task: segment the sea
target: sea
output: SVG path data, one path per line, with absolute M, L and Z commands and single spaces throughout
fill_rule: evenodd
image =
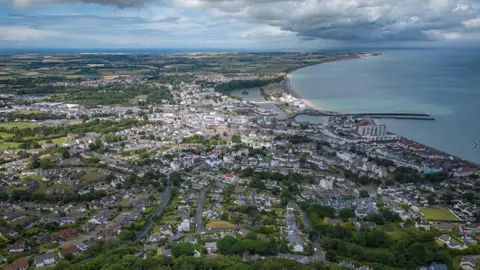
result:
M 480 49 L 406 49 L 398 50 L 375 51 L 383 54 L 379 56 L 326 63 L 299 69 L 293 73 L 291 83 L 293 89 L 300 95 L 322 109 L 341 112 L 409 112 L 430 113 L 435 117 L 435 121 L 382 119 L 378 121 L 387 125 L 389 131 L 462 158 L 480 164 L 480 146 L 474 150 L 474 142 L 480 143 Z M 315 117 L 307 117 L 302 120 L 315 121 Z

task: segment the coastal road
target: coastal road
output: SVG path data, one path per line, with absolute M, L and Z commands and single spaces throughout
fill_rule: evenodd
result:
M 196 227 L 195 229 L 195 233 L 199 234 L 200 233 L 204 230 L 202 218 L 202 215 L 204 203 L 207 191 L 211 188 L 209 187 L 205 187 L 200 193 L 199 199 L 197 205 L 196 215 L 195 220 Z
M 148 221 L 142 230 L 138 233 L 134 239 L 134 241 L 138 240 L 143 238 L 151 228 L 153 225 L 153 218 L 160 215 L 161 214 L 168 203 L 170 199 L 171 195 L 171 189 L 173 186 L 173 184 L 170 178 L 171 177 L 169 177 L 166 190 L 164 192 L 164 196 L 162 200 L 150 217 Z

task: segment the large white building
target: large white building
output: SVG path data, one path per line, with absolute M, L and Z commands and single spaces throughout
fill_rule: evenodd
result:
M 370 120 L 364 120 L 358 125 L 357 132 L 362 136 L 386 136 L 387 134 L 387 130 L 386 125 L 382 124 L 378 125 L 372 121 Z
M 358 124 L 357 129 L 357 133 L 368 140 L 369 141 L 381 141 L 394 140 L 398 140 L 399 138 L 397 135 L 389 134 L 388 135 L 386 125 L 382 124 L 376 124 L 373 120 L 369 119 L 366 119 Z

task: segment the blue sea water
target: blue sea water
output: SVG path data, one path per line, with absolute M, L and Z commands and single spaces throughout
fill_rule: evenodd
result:
M 309 67 L 298 70 L 293 73 L 292 86 L 298 93 L 322 109 L 345 112 L 429 112 L 435 117 L 435 121 L 381 119 L 381 122 L 387 124 L 388 130 L 403 136 L 480 164 L 480 147 L 473 150 L 473 141 L 480 143 L 480 50 L 466 49 L 443 49 L 423 50 L 401 50 L 383 51 L 381 56 L 328 63 Z

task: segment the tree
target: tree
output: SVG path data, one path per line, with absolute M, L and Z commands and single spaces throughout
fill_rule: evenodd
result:
M 62 154 L 62 158 L 65 159 L 69 159 L 71 156 L 69 150 L 65 148 L 63 148 L 61 154 Z
M 134 239 L 135 237 L 135 233 L 132 231 L 127 229 L 123 229 L 120 234 L 120 239 L 125 241 L 129 241 Z
M 194 246 L 192 243 L 184 242 L 183 243 L 179 243 L 174 246 L 173 247 L 171 251 L 173 257 L 177 258 L 181 256 L 193 256 L 194 254 L 195 247 Z
M 365 198 L 369 197 L 369 195 L 368 191 L 364 190 L 361 190 L 359 193 L 359 194 L 361 198 Z
M 329 250 L 325 253 L 325 257 L 328 261 L 333 262 L 337 262 L 337 252 L 336 252 L 333 250 Z
M 237 243 L 237 239 L 231 236 L 225 236 L 225 237 L 217 241 L 217 248 L 220 253 L 225 255 L 228 254 L 232 254 L 232 247 Z M 238 252 L 238 250 L 234 250 L 237 252 Z
M 231 141 L 232 143 L 236 143 L 238 144 L 242 143 L 241 137 L 238 135 L 234 135 L 231 137 Z

